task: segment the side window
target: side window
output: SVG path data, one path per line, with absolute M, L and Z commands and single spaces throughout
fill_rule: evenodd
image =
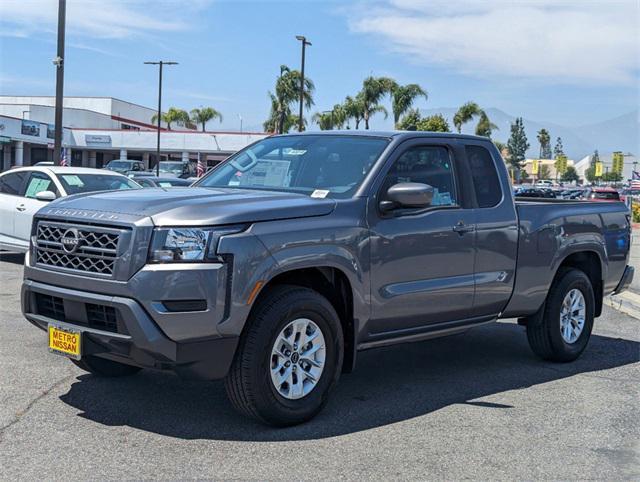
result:
M 441 146 L 417 146 L 408 149 L 398 158 L 386 176 L 383 186 L 384 194 L 393 184 L 409 182 L 428 184 L 434 188 L 432 206 L 452 206 L 458 204 L 452 161 L 448 150 Z
M 37 172 L 33 172 L 30 177 L 25 190 L 24 196 L 28 198 L 35 198 L 38 193 L 45 191 L 51 191 L 57 193 L 56 187 L 52 180 L 48 175 Z
M 500 201 L 502 197 L 502 190 L 497 173 L 495 165 L 489 151 L 485 148 L 480 146 L 468 145 L 465 148 L 471 172 L 476 195 L 477 204 L 480 208 L 484 208 L 496 206 Z
M 16 173 L 10 173 L 0 176 L 0 193 L 14 195 L 20 195 L 23 181 L 27 174 L 27 172 L 18 172 Z

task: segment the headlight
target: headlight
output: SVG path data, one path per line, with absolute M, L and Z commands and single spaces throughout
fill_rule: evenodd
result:
M 231 226 L 222 228 L 192 228 L 188 227 L 158 228 L 154 230 L 149 256 L 149 261 L 155 263 L 180 262 L 193 262 L 214 260 L 219 238 L 224 235 L 241 232 L 245 226 Z

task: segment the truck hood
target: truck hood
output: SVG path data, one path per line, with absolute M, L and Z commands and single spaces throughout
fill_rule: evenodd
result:
M 159 188 L 81 194 L 59 199 L 40 211 L 44 216 L 71 218 L 120 221 L 150 217 L 156 226 L 194 226 L 217 225 L 275 220 L 327 215 L 334 210 L 336 202 L 331 199 L 316 199 L 303 194 L 227 188 L 176 187 L 167 189 Z

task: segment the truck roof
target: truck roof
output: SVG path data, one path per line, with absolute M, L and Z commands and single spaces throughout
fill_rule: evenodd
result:
M 418 137 L 433 138 L 453 138 L 473 140 L 491 141 L 487 137 L 465 134 L 446 132 L 412 131 L 386 131 L 364 130 L 327 130 L 323 131 L 313 131 L 295 132 L 281 135 L 283 136 L 308 135 L 341 135 L 369 137 L 403 138 L 403 137 L 412 138 Z

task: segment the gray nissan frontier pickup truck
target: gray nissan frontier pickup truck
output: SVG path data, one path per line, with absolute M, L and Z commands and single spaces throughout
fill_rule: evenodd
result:
M 285 426 L 307 421 L 321 410 L 342 373 L 353 371 L 360 350 L 455 334 L 503 318 L 519 318 L 534 353 L 547 361 L 568 362 L 577 358 L 588 344 L 594 321 L 602 312 L 603 297 L 626 289 L 633 277 L 633 268 L 627 265 L 631 240 L 629 211 L 624 204 L 554 200 L 514 200 L 507 170 L 495 145 L 487 138 L 446 133 L 329 131 L 269 137 L 251 145 L 226 160 L 191 187 L 96 193 L 54 200 L 34 217 L 30 250 L 26 257 L 22 299 L 23 316 L 48 334 L 42 348 L 67 356 L 79 367 L 97 376 L 129 376 L 144 368 L 172 371 L 186 378 L 223 379 L 231 402 L 240 412 L 270 425 Z

